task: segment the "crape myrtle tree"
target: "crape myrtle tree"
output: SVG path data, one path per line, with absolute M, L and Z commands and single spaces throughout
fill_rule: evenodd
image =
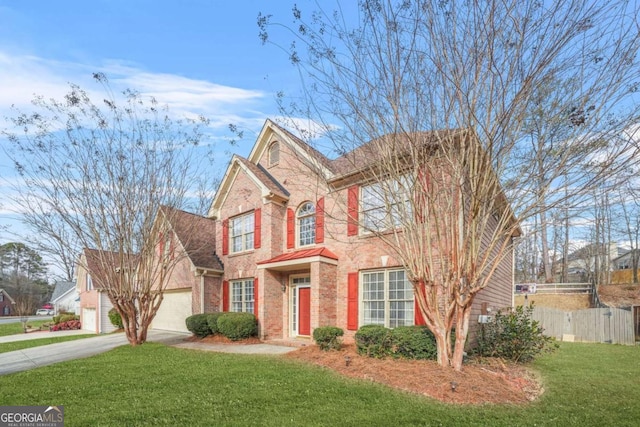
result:
M 32 112 L 18 112 L 11 120 L 12 128 L 4 133 L 11 143 L 9 154 L 19 175 L 24 181 L 16 201 L 23 211 L 29 212 L 25 221 L 52 242 L 50 250 L 62 249 L 77 255 L 82 248 L 92 249 L 90 257 L 80 257 L 91 276 L 95 287 L 104 290 L 123 320 L 126 336 L 132 345 L 145 343 L 148 328 L 160 305 L 173 267 L 181 261 L 181 252 L 177 250 L 169 256 L 165 248 L 176 248 L 177 243 L 169 227 L 182 208 L 204 212 L 204 198 L 198 197 L 207 175 L 201 169 L 207 157 L 199 146 L 208 123 L 206 119 L 173 119 L 166 108 L 154 99 L 129 90 L 117 96 L 112 92 L 105 76 L 98 72 L 94 77 L 101 89 L 94 97 L 76 85 L 71 85 L 68 93 L 60 100 L 35 97 Z M 187 229 L 183 236 L 197 235 Z
M 500 275 L 502 266 L 509 265 L 514 237 L 520 233 L 519 222 L 585 195 L 606 174 L 638 157 L 634 139 L 620 136 L 637 118 L 636 94 L 639 80 L 637 11 L 625 2 L 573 1 L 417 1 L 361 0 L 355 9 L 306 11 L 293 6 L 293 24 L 282 24 L 266 13 L 258 16 L 261 41 L 283 48 L 303 80 L 303 95 L 291 102 L 281 93 L 283 116 L 305 118 L 324 130 L 322 144 L 328 144 L 351 165 L 351 173 L 369 184 L 357 209 L 348 209 L 340 215 L 385 242 L 405 268 L 422 315 L 437 341 L 438 363 L 460 371 L 474 297 Z M 563 130 L 556 138 L 538 138 L 531 117 Z M 572 90 L 553 90 L 569 86 Z

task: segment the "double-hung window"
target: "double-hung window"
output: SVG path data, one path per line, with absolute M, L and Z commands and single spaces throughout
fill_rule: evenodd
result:
M 231 282 L 231 311 L 236 312 L 247 312 L 254 313 L 254 279 L 244 279 Z
M 229 230 L 230 230 L 231 248 L 232 253 L 249 250 L 254 248 L 254 212 L 250 212 L 250 213 L 230 219 Z
M 363 224 L 364 229 L 371 232 L 388 230 L 399 227 L 405 222 L 412 218 L 412 208 L 410 198 L 412 187 L 410 180 L 408 176 L 401 176 L 401 177 L 378 182 L 362 187 L 362 200 L 361 204 Z
M 366 272 L 362 273 L 362 325 L 374 324 L 392 328 L 400 326 L 410 326 L 414 324 L 414 297 L 412 284 L 408 281 L 404 270 L 382 270 L 380 271 Z

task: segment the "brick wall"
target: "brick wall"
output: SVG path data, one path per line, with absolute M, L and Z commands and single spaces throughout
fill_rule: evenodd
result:
M 290 199 L 285 206 L 275 203 L 263 203 L 259 187 L 241 169 L 237 175 L 230 191 L 220 208 L 219 221 L 261 208 L 262 216 L 262 243 L 261 248 L 221 257 L 225 267 L 224 280 L 258 277 L 260 285 L 259 289 L 261 336 L 272 338 L 287 338 L 289 333 L 290 315 L 289 311 L 290 287 L 283 293 L 281 289 L 283 283 L 289 286 L 289 276 L 296 273 L 308 273 L 311 277 L 311 326 L 335 325 L 345 329 L 345 342 L 353 339 L 353 332 L 346 330 L 347 320 L 347 274 L 366 270 L 396 267 L 400 265 L 392 250 L 377 238 L 369 236 L 347 236 L 347 188 L 328 191 L 305 160 L 281 143 L 280 148 L 280 159 L 277 165 L 269 166 L 266 150 L 259 161 L 278 182 L 290 192 Z M 338 256 L 338 266 L 327 263 L 313 263 L 303 271 L 293 271 L 279 272 L 256 268 L 256 263 L 300 248 L 286 249 L 286 208 L 296 211 L 304 201 L 316 202 L 320 197 L 325 197 L 325 242 L 304 248 L 326 247 Z M 481 291 L 473 308 L 471 325 L 474 329 L 483 302 L 496 309 L 511 306 L 512 283 L 511 278 L 511 257 L 509 254 L 496 273 L 491 288 Z M 222 254 L 222 231 L 218 228 L 216 253 Z M 276 137 L 270 135 L 267 147 Z

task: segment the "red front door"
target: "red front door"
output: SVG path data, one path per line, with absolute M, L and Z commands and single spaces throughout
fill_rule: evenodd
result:
M 301 287 L 297 289 L 299 293 L 298 316 L 299 320 L 298 335 L 310 335 L 310 287 Z

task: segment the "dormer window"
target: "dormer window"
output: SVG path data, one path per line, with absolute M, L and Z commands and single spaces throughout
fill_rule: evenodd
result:
M 279 144 L 277 141 L 272 143 L 269 147 L 268 153 L 269 159 L 269 166 L 273 166 L 277 164 L 279 161 Z

